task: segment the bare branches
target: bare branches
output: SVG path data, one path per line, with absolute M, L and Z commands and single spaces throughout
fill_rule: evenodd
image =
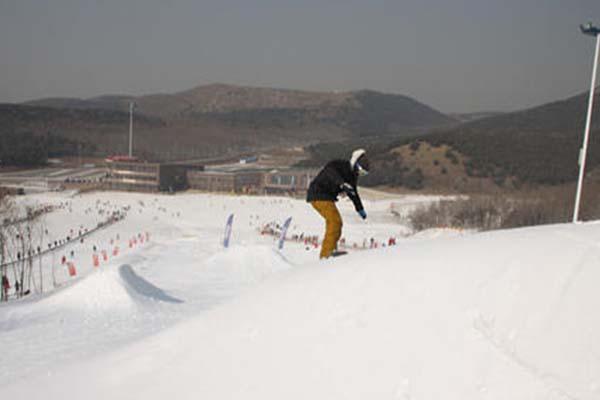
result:
M 40 254 L 44 230 L 44 224 L 39 218 L 43 213 L 31 207 L 21 207 L 16 204 L 11 197 L 5 195 L 0 198 L 0 275 L 2 279 L 2 290 L 1 301 L 8 301 L 10 288 L 17 298 L 26 295 L 32 290 L 43 291 L 41 264 L 37 281 L 33 270 L 33 262 L 36 252 Z

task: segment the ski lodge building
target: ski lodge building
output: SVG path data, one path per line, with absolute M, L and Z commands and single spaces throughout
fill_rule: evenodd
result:
M 281 170 L 239 169 L 241 170 L 217 171 L 188 171 L 188 180 L 190 189 L 208 192 L 218 192 L 242 194 L 276 194 L 298 196 L 305 195 L 311 180 L 319 171 L 310 170 L 290 169 Z
M 116 190 L 142 192 L 174 192 L 189 189 L 206 192 L 213 192 L 243 194 L 269 194 L 299 196 L 305 195 L 311 181 L 317 174 L 319 170 L 307 169 L 295 169 L 291 168 L 277 169 L 252 165 L 215 166 L 207 170 L 201 165 L 192 165 L 186 164 L 143 162 L 135 160 L 124 160 L 112 158 L 107 160 L 107 176 L 104 180 L 104 187 L 110 190 Z
M 158 192 L 160 191 L 173 192 L 187 189 L 189 187 L 187 179 L 188 170 L 203 169 L 203 166 L 176 164 L 140 162 L 134 161 L 112 161 L 107 163 L 108 173 L 105 182 L 106 189 L 116 190 L 143 192 Z

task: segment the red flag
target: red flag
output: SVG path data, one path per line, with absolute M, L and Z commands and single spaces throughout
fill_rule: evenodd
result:
M 77 273 L 76 270 L 75 266 L 73 262 L 67 262 L 67 265 L 69 274 L 71 277 L 76 276 Z

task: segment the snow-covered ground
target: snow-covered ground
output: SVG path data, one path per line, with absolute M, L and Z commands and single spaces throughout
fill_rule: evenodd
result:
M 123 193 L 100 193 L 71 196 L 60 193 L 28 196 L 20 201 L 64 206 L 43 218 L 50 237 L 57 238 L 98 223 L 104 216 L 99 210 L 127 210 L 127 218 L 67 247 L 57 255 L 43 257 L 44 291 L 0 306 L 0 398 L 55 399 L 188 399 L 486 399 L 600 399 L 600 267 L 600 223 L 558 225 L 478 234 L 441 230 L 412 235 L 395 215 L 425 199 L 381 196 L 365 203 L 369 216 L 366 222 L 356 216 L 349 201 L 340 201 L 346 243 L 360 247 L 347 256 L 319 262 L 318 249 L 300 242 L 287 241 L 282 252 L 275 250 L 275 238 L 257 232 L 261 226 L 294 218 L 288 235 L 322 235 L 323 223 L 314 210 L 304 201 L 272 197 L 242 197 L 196 194 L 170 196 Z M 222 248 L 224 223 L 230 213 L 235 213 L 231 248 Z M 362 251 L 363 241 L 387 242 L 390 236 L 397 238 L 397 246 Z M 63 253 L 77 266 L 77 278 L 70 277 L 59 261 Z M 98 252 L 106 250 L 110 258 L 95 269 L 92 262 L 94 245 Z M 130 238 L 150 237 L 130 248 Z M 121 248 L 117 257 L 111 254 L 117 244 Z

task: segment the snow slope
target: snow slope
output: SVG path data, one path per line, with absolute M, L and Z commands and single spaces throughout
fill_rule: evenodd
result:
M 231 208 L 237 209 L 237 222 L 266 213 L 282 217 L 288 213 L 300 219 L 298 228 L 306 231 L 320 224 L 300 202 L 255 198 L 240 199 L 214 196 L 212 212 L 201 226 L 187 219 L 161 222 L 148 213 L 147 220 L 156 226 L 155 242 L 145 251 L 123 256 L 124 260 L 47 295 L 0 307 L 0 339 L 12 369 L 1 370 L 0 397 L 38 399 L 132 399 L 199 398 L 222 399 L 499 399 L 600 399 L 600 291 L 600 223 L 558 225 L 458 236 L 435 233 L 435 238 L 403 239 L 396 247 L 352 252 L 349 256 L 318 262 L 315 251 L 289 243 L 281 254 L 273 250 L 269 239 L 260 237 L 250 226 L 238 229 L 234 248 L 219 250 L 220 224 Z M 362 221 L 353 218 L 343 206 L 346 229 L 356 236 L 399 229 L 380 212 L 376 226 L 362 226 Z M 208 204 L 206 196 L 160 198 L 174 208 L 179 201 L 182 212 L 206 215 L 188 200 Z M 379 202 L 366 210 L 386 209 Z M 52 332 L 62 326 L 63 334 Z

